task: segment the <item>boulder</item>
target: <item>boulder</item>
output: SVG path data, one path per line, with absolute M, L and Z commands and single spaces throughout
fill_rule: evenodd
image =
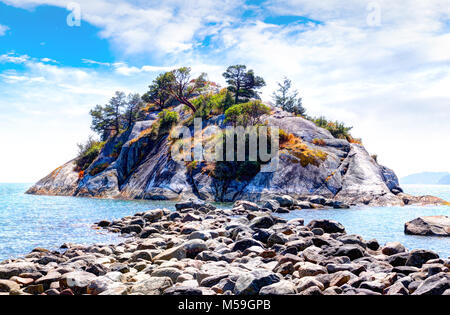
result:
M 275 223 L 272 217 L 268 216 L 264 215 L 266 216 L 259 216 L 254 218 L 250 223 L 250 228 L 254 230 L 259 229 L 266 229 L 272 227 Z
M 246 238 L 241 240 L 240 240 L 235 243 L 234 244 L 232 250 L 235 251 L 239 251 L 243 252 L 246 249 L 250 247 L 255 246 L 264 247 L 261 242 L 258 241 L 250 238 Z
M 208 249 L 206 245 L 205 241 L 204 241 L 200 239 L 192 239 L 183 244 L 183 247 L 185 251 L 187 259 L 188 258 L 194 258 L 200 253 Z
M 74 293 L 83 294 L 87 292 L 87 288 L 90 283 L 97 278 L 94 274 L 83 271 L 76 271 L 70 272 L 65 274 L 61 276 L 60 283 L 60 287 L 64 289 L 70 288 Z
M 161 267 L 154 270 L 151 275 L 153 277 L 167 277 L 171 279 L 173 283 L 176 283 L 177 279 L 182 273 L 179 269 L 171 267 Z
M 311 276 L 316 276 L 320 274 L 325 274 L 327 273 L 327 269 L 325 267 L 315 264 L 308 262 L 300 262 L 295 265 L 295 268 L 299 278 L 301 278 Z
M 163 295 L 167 295 L 184 296 L 192 296 L 203 295 L 203 291 L 200 289 L 192 287 L 186 286 L 178 286 L 176 287 L 172 287 L 165 290 L 164 289 Z
M 234 293 L 238 295 L 257 295 L 263 287 L 268 286 L 281 280 L 279 276 L 272 272 L 265 270 L 261 269 L 257 269 L 243 274 L 238 277 L 235 284 Z
M 15 290 L 20 290 L 20 285 L 17 283 L 13 281 L 7 280 L 0 280 L 0 292 L 9 292 Z
M 235 202 L 233 207 L 235 208 L 239 207 L 243 207 L 245 210 L 250 211 L 259 211 L 260 209 L 260 207 L 255 203 L 249 201 L 243 200 L 239 200 Z
M 365 252 L 364 248 L 358 245 L 354 244 L 347 244 L 342 246 L 340 246 L 335 255 L 338 256 L 346 256 L 350 258 L 350 260 L 354 260 L 365 256 Z
M 311 230 L 315 228 L 320 228 L 326 233 L 345 233 L 345 229 L 343 225 L 333 220 L 313 220 L 306 226 Z
M 316 287 L 320 289 L 320 291 L 323 291 L 324 289 L 324 285 L 319 281 L 313 277 L 304 277 L 299 280 L 297 287 L 297 291 L 300 293 L 312 287 Z
M 161 295 L 166 289 L 170 288 L 173 284 L 172 280 L 168 277 L 152 277 L 146 280 L 138 282 L 131 287 L 131 293 L 135 294 L 154 295 Z
M 442 215 L 440 216 L 426 216 L 420 217 L 406 223 L 405 226 L 405 234 L 415 235 L 430 236 L 441 236 L 450 237 L 450 217 Z
M 168 249 L 157 255 L 153 258 L 154 261 L 163 260 L 170 260 L 174 258 L 178 260 L 180 260 L 186 258 L 186 251 L 184 247 L 182 246 L 178 246 L 173 248 Z
M 295 201 L 291 196 L 286 195 L 282 195 L 280 196 L 273 196 L 273 198 L 272 199 L 278 202 L 281 207 L 290 207 L 294 205 Z
M 278 201 L 274 200 L 268 200 L 263 204 L 263 208 L 265 208 L 271 210 L 271 211 L 275 211 L 280 207 L 280 203 Z
M 278 282 L 264 287 L 260 290 L 259 295 L 292 295 L 297 293 L 296 287 L 295 286 L 291 281 L 282 280 Z
M 385 244 L 385 245 L 382 249 L 382 253 L 389 256 L 401 253 L 406 252 L 406 249 L 401 243 L 397 242 L 389 242 Z
M 162 218 L 164 214 L 163 210 L 159 209 L 154 209 L 156 210 L 151 210 L 144 213 L 144 219 L 149 222 L 154 222 Z
M 407 260 L 405 264 L 407 266 L 411 266 L 419 268 L 421 268 L 423 264 L 430 260 L 439 258 L 439 255 L 433 252 L 434 251 L 424 250 L 412 250 L 409 254 Z
M 37 269 L 36 265 L 30 262 L 15 262 L 17 263 L 12 263 L 1 265 L 0 266 L 0 279 L 4 279 L 7 280 L 14 276 L 18 276 L 25 273 L 33 273 L 37 271 Z M 41 274 L 39 277 L 42 276 Z
M 442 295 L 446 290 L 450 289 L 450 275 L 445 273 L 439 273 L 439 274 L 432 276 L 428 278 L 419 285 L 412 295 Z

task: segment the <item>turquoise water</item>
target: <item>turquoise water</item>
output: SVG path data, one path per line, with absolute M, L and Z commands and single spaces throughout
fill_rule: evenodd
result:
M 168 202 L 107 200 L 65 197 L 33 196 L 24 194 L 30 184 L 0 184 L 0 261 L 9 258 L 24 255 L 36 247 L 56 249 L 64 243 L 90 244 L 95 243 L 115 243 L 121 240 L 120 236 L 91 229 L 92 223 L 104 219 L 113 220 L 145 210 L 164 207 L 170 209 L 174 209 L 174 203 Z M 439 253 L 442 257 L 450 257 L 450 238 L 422 237 L 404 235 L 403 230 L 404 223 L 419 216 L 426 215 L 450 215 L 450 207 L 407 207 L 399 208 L 356 208 L 348 210 L 307 210 L 295 211 L 282 216 L 286 218 L 300 217 L 305 219 L 305 223 L 318 218 L 334 219 L 344 224 L 348 233 L 361 234 L 365 239 L 377 238 L 381 244 L 388 241 L 399 241 L 410 249 L 417 248 L 431 249 Z M 426 186 L 410 185 L 404 187 L 407 192 L 417 194 L 432 194 L 450 201 L 450 186 Z

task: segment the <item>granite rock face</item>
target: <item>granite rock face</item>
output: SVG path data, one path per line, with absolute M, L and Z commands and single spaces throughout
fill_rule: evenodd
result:
M 148 116 L 148 120 L 137 122 L 133 128 L 109 140 L 98 157 L 84 173 L 82 177 L 74 170 L 74 161 L 69 162 L 56 170 L 29 189 L 28 193 L 37 194 L 132 199 L 177 200 L 191 198 L 212 201 L 235 201 L 241 199 L 256 201 L 275 199 L 274 196 L 288 195 L 298 199 L 313 195 L 320 196 L 349 205 L 385 206 L 428 203 L 443 204 L 443 200 L 431 197 L 415 197 L 404 194 L 399 185 L 397 177 L 393 171 L 377 163 L 361 145 L 334 138 L 329 131 L 318 127 L 312 122 L 275 108 L 272 114 L 262 118 L 268 125 L 279 127 L 301 139 L 312 150 L 321 150 L 327 157 L 317 165 L 311 164 L 303 166 L 288 152 L 280 151 L 278 169 L 274 172 L 260 172 L 250 179 L 224 181 L 210 176 L 202 170 L 203 164 L 195 171 L 190 170 L 185 163 L 176 163 L 171 157 L 170 151 L 171 145 L 167 135 L 154 139 L 142 135 L 157 121 L 156 114 Z M 223 115 L 213 117 L 203 123 L 203 133 L 208 134 L 211 125 L 225 127 Z M 107 166 L 100 173 L 92 172 L 100 165 Z M 179 112 L 181 117 L 185 114 L 181 105 L 174 109 Z

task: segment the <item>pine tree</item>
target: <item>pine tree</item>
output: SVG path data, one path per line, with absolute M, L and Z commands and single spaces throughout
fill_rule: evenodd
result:
M 279 107 L 285 111 L 292 113 L 296 115 L 300 115 L 305 116 L 306 111 L 302 104 L 302 98 L 298 97 L 298 91 L 290 91 L 293 83 L 289 79 L 285 77 L 283 83 L 278 83 L 279 89 L 273 93 L 273 98 L 275 102 L 275 106 Z

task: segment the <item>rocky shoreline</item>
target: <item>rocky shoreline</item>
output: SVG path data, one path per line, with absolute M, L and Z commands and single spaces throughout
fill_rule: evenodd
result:
M 237 201 L 231 209 L 219 209 L 212 205 L 196 201 L 188 201 L 176 204 L 176 211 L 158 209 L 136 214 L 113 222 L 103 221 L 97 223 L 94 227 L 131 236 L 118 245 L 98 245 L 86 246 L 65 244 L 60 251 L 50 251 L 37 248 L 23 258 L 0 262 L 0 295 L 78 295 L 82 294 L 101 295 L 312 295 L 450 295 L 450 258 L 441 258 L 432 251 L 419 249 L 409 251 L 399 243 L 388 243 L 382 246 L 375 240 L 365 240 L 360 236 L 346 234 L 345 227 L 333 220 L 314 220 L 305 227 L 302 219 L 285 220 L 277 217 L 277 213 L 298 208 L 327 206 L 345 208 L 346 204 L 328 204 L 323 199 L 295 200 L 287 196 L 282 196 L 261 206 L 248 201 Z

